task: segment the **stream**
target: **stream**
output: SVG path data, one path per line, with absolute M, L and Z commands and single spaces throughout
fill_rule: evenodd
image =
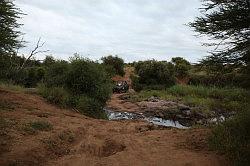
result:
M 157 117 L 147 117 L 141 113 L 140 114 L 136 113 L 122 112 L 114 111 L 110 109 L 106 108 L 104 108 L 104 110 L 109 120 L 143 120 L 147 121 L 156 125 L 162 126 L 171 127 L 182 129 L 188 129 L 189 127 L 182 124 L 178 121 L 174 121 L 169 119 L 164 119 Z

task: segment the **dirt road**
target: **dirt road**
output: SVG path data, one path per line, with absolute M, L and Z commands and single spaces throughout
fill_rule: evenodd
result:
M 158 166 L 172 165 L 199 166 L 203 165 L 208 166 L 228 165 L 223 157 L 215 154 L 215 152 L 208 150 L 205 139 L 210 130 L 204 129 L 196 129 L 182 130 L 170 128 L 158 128 L 141 121 L 111 121 L 92 119 L 71 111 L 59 108 L 48 103 L 42 98 L 36 95 L 17 92 L 1 89 L 0 92 L 1 109 L 0 124 L 0 166 L 11 165 L 67 165 L 71 166 L 98 165 L 120 165 L 125 166 L 129 165 Z M 46 122 L 52 125 L 52 129 L 43 131 L 39 130 L 33 133 L 25 128 L 30 122 L 42 122 Z

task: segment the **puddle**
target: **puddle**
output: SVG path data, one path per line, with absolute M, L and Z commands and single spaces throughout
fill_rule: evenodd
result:
M 145 117 L 142 113 L 140 114 L 134 113 L 122 112 L 118 112 L 110 110 L 111 109 L 104 108 L 104 112 L 105 111 L 107 115 L 109 120 L 136 120 L 140 119 L 141 120 L 145 120 L 156 125 L 162 126 L 173 127 L 181 129 L 186 129 L 190 127 L 188 127 L 183 125 L 178 121 L 168 120 L 156 117 Z

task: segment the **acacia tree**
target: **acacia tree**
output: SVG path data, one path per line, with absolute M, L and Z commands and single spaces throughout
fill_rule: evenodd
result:
M 12 54 L 16 52 L 16 50 L 23 46 L 23 41 L 18 39 L 18 37 L 22 34 L 18 29 L 21 25 L 17 20 L 19 19 L 22 14 L 23 16 L 23 14 L 20 9 L 16 7 L 12 1 L 6 0 L 1 0 L 0 3 L 0 55 L 8 54 Z
M 205 44 L 211 46 L 215 46 L 215 49 L 211 52 L 211 56 L 206 57 L 202 62 L 204 64 L 209 66 L 213 65 L 229 65 L 233 67 L 237 67 L 241 65 L 245 66 L 243 71 L 246 75 L 249 73 L 250 65 L 250 0 L 203 0 L 203 7 L 199 9 L 201 10 L 202 16 L 196 18 L 194 22 L 188 24 L 197 32 L 202 35 L 207 35 L 212 39 L 218 42 L 210 43 Z M 246 80 L 245 81 L 249 80 L 249 76 L 245 76 Z
M 223 62 L 228 63 L 237 63 L 241 62 L 245 63 L 249 62 L 250 46 L 250 0 L 203 0 L 203 8 L 200 9 L 203 15 L 201 17 L 197 17 L 193 23 L 190 23 L 190 26 L 194 28 L 196 32 L 202 34 L 207 35 L 213 39 L 220 40 L 216 43 L 211 43 L 207 45 L 212 46 L 216 46 L 216 47 L 212 54 L 214 60 Z

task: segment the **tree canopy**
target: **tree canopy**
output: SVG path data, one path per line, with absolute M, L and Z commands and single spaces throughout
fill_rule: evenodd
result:
M 203 8 L 200 8 L 202 16 L 196 18 L 194 22 L 190 23 L 190 26 L 194 28 L 196 32 L 200 33 L 202 35 L 207 35 L 213 39 L 217 40 L 217 43 L 210 43 L 206 45 L 210 46 L 216 46 L 215 50 L 211 52 L 213 54 L 206 59 L 212 61 L 223 63 L 232 63 L 234 64 L 239 63 L 248 64 L 250 57 L 250 0 L 203 0 Z
M 117 56 L 108 55 L 110 56 L 102 57 L 101 60 L 102 60 L 104 65 L 106 66 L 106 70 L 109 72 L 113 72 L 115 74 L 123 76 L 125 74 L 124 69 L 124 60 L 116 55 Z
M 23 16 L 23 14 L 19 8 L 15 7 L 14 3 L 12 1 L 6 0 L 1 0 L 0 3 L 0 54 L 2 55 L 7 53 L 10 54 L 14 53 L 17 49 L 23 46 L 23 44 L 21 40 L 18 37 L 22 34 L 18 29 L 21 25 L 17 20 L 19 19 L 22 14 Z

